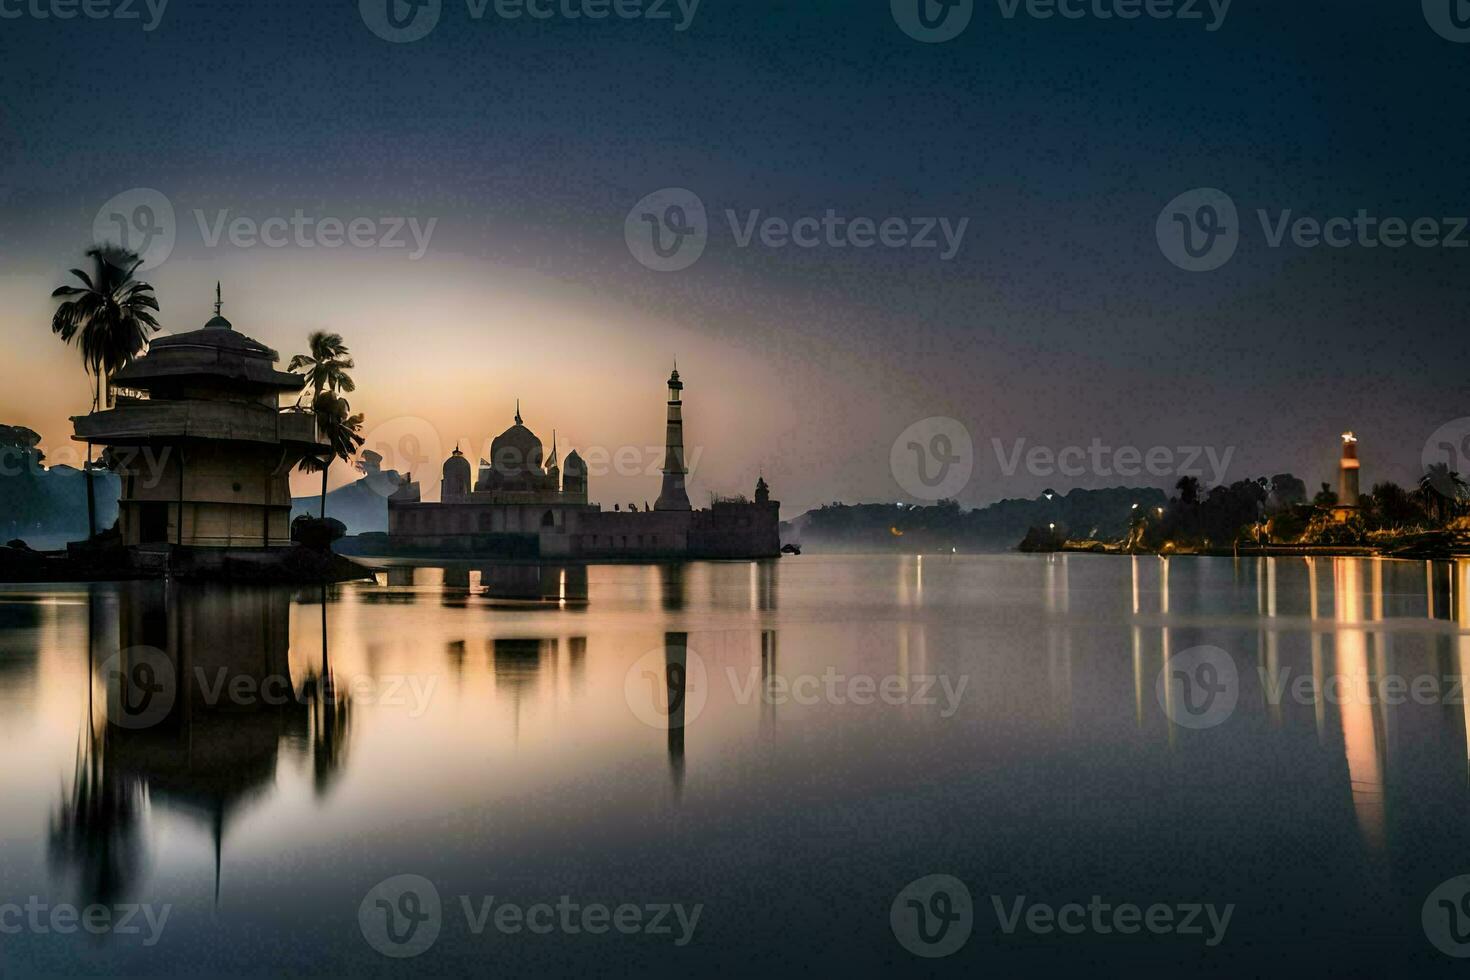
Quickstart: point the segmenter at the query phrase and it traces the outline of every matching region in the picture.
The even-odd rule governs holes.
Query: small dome
[[[441,491],[443,494],[456,495],[469,493],[471,484],[471,469],[469,463],[457,446],[454,452],[445,462],[442,471]]]
[[[562,471],[565,476],[570,477],[586,475],[586,468],[582,458],[576,450],[572,450],[565,458]]]
[[[454,453],[444,462],[443,473],[447,477],[451,474],[462,474],[467,481],[471,471],[469,462],[457,447]]]

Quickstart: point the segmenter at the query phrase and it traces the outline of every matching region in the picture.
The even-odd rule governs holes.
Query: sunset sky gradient
[[[993,3],[979,3],[970,30],[948,45],[919,45],[896,28],[886,2],[704,0],[689,31],[647,21],[477,21],[448,0],[437,30],[417,43],[391,45],[367,30],[354,3],[174,1],[151,33],[133,22],[20,18],[0,24],[7,87],[0,154],[0,328],[8,340],[0,422],[35,427],[56,459],[89,395],[77,355],[49,334],[50,291],[81,258],[102,202],[133,187],[159,188],[175,206],[179,243],[152,271],[168,332],[197,328],[209,317],[216,279],[235,327],[291,356],[314,328],[343,333],[358,360],[353,408],[368,414],[368,434],[419,432],[432,475],[457,440],[478,448],[509,423],[519,396],[528,425],[562,448],[655,446],[662,440],[663,384],[675,355],[687,385],[687,441],[702,450],[690,497],[750,490],[762,469],[788,517],[824,502],[904,499],[888,467],[891,443],[911,423],[932,415],[961,419],[976,442],[976,473],[960,499],[972,505],[1059,488],[1173,481],[1002,473],[992,444],[1235,447],[1229,479],[1291,471],[1312,483],[1332,479],[1340,430],[1360,436],[1366,489],[1379,479],[1414,480],[1430,433],[1470,411],[1463,363],[1470,249],[1268,248],[1255,213],[1450,217],[1470,213],[1463,118],[1470,52],[1430,31],[1417,3],[1238,0],[1219,32],[1176,21],[1007,20]],[[725,211],[740,215],[969,218],[964,246],[951,262],[928,250],[739,247]],[[401,249],[208,246],[195,215],[289,216],[298,208],[312,216],[437,219],[427,253],[415,262]],[[1224,188],[1240,207],[1245,237],[1233,262],[1210,274],[1183,273],[1160,255],[1153,226],[1166,201],[1200,186]],[[638,199],[663,187],[689,187],[710,208],[710,248],[690,270],[660,274],[638,265],[623,244],[624,217]],[[654,475],[594,478],[591,497],[608,504],[657,496]]]

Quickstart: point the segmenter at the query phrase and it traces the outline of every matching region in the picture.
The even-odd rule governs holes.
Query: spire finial
[[[519,425],[523,423],[520,406],[520,401],[517,397],[516,404],[515,423]]]
[[[214,306],[214,311],[216,316],[220,316],[222,308],[221,285],[219,281],[217,281],[216,288],[216,300]]]

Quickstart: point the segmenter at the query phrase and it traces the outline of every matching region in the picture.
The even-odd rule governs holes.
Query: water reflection
[[[6,698],[26,697],[35,685],[45,629],[54,628],[56,605],[44,596],[14,596],[16,601],[0,602],[0,635],[5,641],[0,647],[0,704]]]
[[[1354,558],[1262,558],[1235,562],[1232,575],[1236,590],[1253,596],[1250,615],[1238,621],[1220,615],[1219,598],[1174,594],[1170,579],[1187,559],[1131,558],[1130,627],[1134,722],[1141,729],[1157,723],[1150,706],[1156,676],[1172,654],[1205,641],[1229,648],[1237,663],[1242,691],[1255,694],[1262,721],[1284,733],[1293,730],[1296,717],[1309,711],[1317,744],[1341,759],[1343,783],[1361,843],[1369,855],[1408,845],[1409,837],[1394,838],[1395,808],[1409,799],[1408,782],[1395,780],[1395,767],[1424,766],[1443,774],[1449,767],[1444,747],[1453,745],[1460,795],[1470,797],[1470,713],[1460,688],[1470,666],[1470,603],[1465,597],[1470,561],[1416,563]],[[1160,686],[1165,718],[1173,711],[1173,684]],[[1166,742],[1178,748],[1180,729],[1164,722]],[[1063,587],[1058,574],[1047,569],[1047,591]],[[1252,716],[1238,709],[1230,724],[1252,725]],[[1062,597],[1047,597],[1048,610],[1064,609]],[[1150,586],[1158,589],[1157,603],[1147,601]],[[1405,743],[1405,751],[1393,752],[1396,736]],[[1427,719],[1439,730],[1421,731]],[[1412,728],[1413,736],[1394,733]]]
[[[520,735],[522,703],[535,695],[544,662],[555,660],[557,643],[555,639],[496,638],[491,641],[493,671],[498,695],[503,694],[511,702],[514,734],[518,740]]]
[[[688,633],[665,633],[664,643],[665,653],[665,673],[668,691],[668,723],[666,740],[671,780],[676,801],[682,798],[685,769],[685,733],[687,713],[688,672]]]
[[[79,735],[74,770],[49,822],[49,850],[58,873],[72,877],[84,902],[114,903],[130,895],[148,867],[143,824],[155,807],[177,813],[206,831],[213,842],[216,901],[230,826],[243,811],[272,793],[282,752],[308,764],[317,794],[324,797],[346,766],[352,713],[349,697],[336,690],[328,650],[323,593],[321,660],[306,670],[299,688],[292,680],[289,653],[290,590],[277,588],[212,586],[174,582],[137,582],[89,590],[88,645],[92,653],[86,718]],[[168,701],[148,706],[148,715],[129,714],[141,704],[127,688],[139,675],[151,678],[154,695]],[[163,678],[134,669],[144,664],[170,676]]]
[[[659,592],[662,608],[666,611],[678,611],[684,609],[687,601],[687,584],[686,565],[678,563],[658,565],[659,583]]]
[[[1470,565],[1318,558],[862,558],[747,564],[393,567],[376,581],[323,590],[202,590],[179,583],[1,591],[0,717],[20,764],[0,776],[5,829],[42,860],[12,873],[24,893],[62,885],[101,903],[195,897],[204,909],[217,886],[220,926],[276,938],[276,914],[309,933],[335,974],[371,961],[349,922],[366,886],[405,869],[474,889],[485,867],[534,896],[542,880],[585,892],[605,887],[610,867],[641,876],[633,893],[694,894],[708,886],[709,841],[718,841],[732,926],[765,915],[770,871],[771,842],[795,833],[832,846],[781,851],[780,862],[821,886],[857,841],[884,888],[933,856],[914,842],[941,840],[955,867],[987,889],[1066,879],[1084,864],[1122,893],[1197,895],[1200,880],[1259,909],[1307,887],[1284,867],[1304,854],[1331,866],[1322,919],[1332,934],[1390,928],[1384,890],[1435,884],[1470,851],[1470,744],[1463,698],[1395,706],[1382,698],[1395,676],[1456,678],[1470,668]],[[1240,702],[1226,724],[1197,732],[1167,722],[1157,680],[1170,655],[1205,644],[1228,649],[1240,671]],[[798,701],[791,682],[833,670],[846,677],[969,676],[968,694],[951,717],[917,703]],[[156,647],[184,694],[158,723],[138,730],[110,723],[109,669],[133,684],[129,649]],[[666,673],[666,714],[638,717],[624,686],[633,666]],[[206,692],[232,682],[254,688],[284,674],[291,697],[279,705],[221,703]],[[457,968],[477,954],[446,934],[436,952]],[[1016,879],[996,882],[983,869],[996,852],[1009,855]],[[386,700],[406,678],[427,693],[421,704]],[[1297,681],[1340,696],[1297,699]],[[309,970],[289,951],[263,965]],[[179,957],[208,944],[181,930]],[[1169,830],[1139,838],[1131,829],[1145,824]]]
[[[441,567],[402,565],[389,566],[380,576],[381,582],[389,588],[362,593],[362,601],[373,604],[413,603],[434,601],[449,609],[466,609],[476,603],[507,608],[521,607],[575,608],[586,604],[588,596],[588,566],[581,564],[556,565],[552,564],[498,563],[477,567],[465,563]]]

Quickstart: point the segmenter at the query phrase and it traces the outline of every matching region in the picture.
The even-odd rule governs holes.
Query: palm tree
[[[94,264],[91,276],[79,269],[69,270],[83,285],[61,285],[54,290],[51,298],[65,298],[53,314],[52,331],[66,343],[77,342],[86,369],[94,378],[93,412],[103,407],[103,380],[107,381],[106,403],[111,404],[111,377],[146,349],[150,333],[160,329],[154,314],[160,310],[151,285],[132,277],[143,261],[136,253],[115,244],[102,244],[85,252]],[[85,479],[90,537],[96,535],[96,508],[92,477],[92,447],[89,442]]]
[[[1419,492],[1427,511],[1437,511],[1442,522],[1466,496],[1467,484],[1460,474],[1450,469],[1448,463],[1432,463],[1419,482]]]
[[[364,421],[364,414],[351,415],[349,403],[340,396],[330,391],[323,391],[314,396],[312,411],[315,415],[320,438],[332,448],[322,456],[304,458],[298,467],[305,472],[322,472],[321,518],[325,518],[328,471],[333,461],[339,459],[346,462],[366,440],[359,434]]]
[[[308,353],[294,355],[288,365],[288,371],[306,371],[307,384],[314,403],[323,392],[353,392],[356,386],[346,371],[356,367],[340,334],[315,331],[308,336]]]

